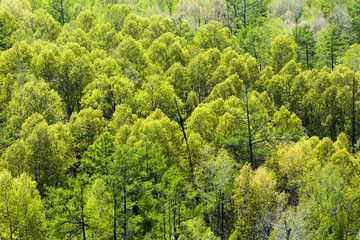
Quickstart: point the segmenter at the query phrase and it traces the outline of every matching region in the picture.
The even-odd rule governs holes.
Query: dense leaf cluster
[[[0,0],[0,239],[358,239],[360,235],[360,189],[360,164],[358,158],[359,120],[359,23],[360,1],[236,0],[181,0],[137,1],[91,0]]]

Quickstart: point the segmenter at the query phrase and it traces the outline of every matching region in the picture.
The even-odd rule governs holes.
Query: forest
[[[360,0],[0,0],[0,239],[88,239],[245,240],[269,239],[286,240],[305,239],[360,240]]]

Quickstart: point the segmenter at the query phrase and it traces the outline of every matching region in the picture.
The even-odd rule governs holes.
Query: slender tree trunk
[[[164,234],[164,239],[166,239],[166,213],[165,202],[163,205],[163,220]]]
[[[13,228],[11,223],[10,222],[11,218],[10,220],[10,216],[8,206],[8,202],[7,195],[6,193],[6,200],[5,198],[6,202],[6,209],[7,217],[9,221],[10,227],[9,225],[10,229],[10,239],[13,240]]]
[[[85,204],[84,199],[83,186],[81,186],[81,196],[82,200],[81,207],[81,216],[82,228],[83,236],[83,240],[86,240],[86,231],[85,227],[84,212],[84,206]]]
[[[309,70],[310,69],[309,64],[309,54],[308,45],[306,45],[306,59],[307,69]]]
[[[61,0],[60,3],[60,10],[61,24],[63,26],[65,22],[65,17],[63,16],[65,15],[64,11],[65,13],[63,5],[63,0]]]
[[[247,11],[247,5],[246,0],[244,0],[243,11],[244,9],[243,16],[243,23],[244,29],[246,29],[247,23],[247,17],[246,19]]]
[[[191,173],[192,175],[193,173],[193,166],[191,154],[190,148],[188,142],[187,136],[185,130],[183,118],[181,116],[179,108],[177,102],[176,98],[174,98],[174,99],[176,106],[179,118],[179,122],[183,133],[183,136],[187,146],[187,149],[189,157],[189,162]]]
[[[176,203],[177,205],[176,199],[177,201],[176,196],[176,195],[175,193],[174,200],[173,212],[173,216],[174,232],[174,236],[175,240],[179,239],[178,238],[177,232],[176,219]]]
[[[117,229],[116,231],[117,225],[116,217],[117,215],[117,202],[116,198],[115,189],[114,182],[113,185],[113,193],[114,209],[114,213],[113,226],[113,230],[114,240],[117,240]]]
[[[217,219],[216,234],[218,237],[220,234],[220,229],[219,231],[220,225],[220,199],[218,191],[216,194],[217,211]],[[221,192],[220,190],[220,194],[221,196]]]
[[[169,224],[169,240],[171,240],[171,202],[169,199],[168,204],[168,210],[169,214],[168,218],[169,216],[169,222],[168,220]]]
[[[355,75],[353,79],[352,94],[352,153],[355,154],[355,113],[356,109],[355,102],[355,86],[356,82]]]
[[[124,185],[123,191],[124,195],[123,200],[124,198],[124,222],[123,226],[124,234],[124,240],[128,239],[127,238],[127,203],[126,199],[127,201],[126,192],[126,186]]]
[[[224,239],[224,215],[225,215],[224,212],[224,193],[222,193],[221,198],[222,202],[221,203],[222,208],[221,212],[222,210],[221,217],[221,238]]]
[[[250,120],[250,115],[248,101],[248,93],[246,88],[246,98],[245,96],[246,104],[246,110],[247,118],[248,132],[249,146],[249,150],[250,162],[253,169],[255,168],[255,163],[253,157],[253,151],[252,146],[253,148],[252,139],[251,125]]]

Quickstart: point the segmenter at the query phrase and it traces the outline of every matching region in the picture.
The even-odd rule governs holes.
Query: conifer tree
[[[340,33],[340,30],[338,25],[333,25],[328,28],[328,30],[327,28],[323,34],[320,49],[322,53],[322,58],[326,65],[332,69],[334,69],[335,65],[338,64],[340,58],[345,48],[346,44],[344,37],[345,36]]]

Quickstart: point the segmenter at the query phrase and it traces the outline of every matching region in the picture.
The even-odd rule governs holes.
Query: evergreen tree
[[[331,25],[330,27],[325,30],[321,39],[320,46],[320,50],[322,53],[322,59],[325,64],[332,69],[334,69],[335,65],[338,64],[345,48],[347,43],[344,39],[344,35],[340,34],[340,30],[338,25]]]
[[[355,37],[355,42],[360,43],[360,0],[354,0],[352,5],[349,6],[349,13],[352,18],[352,30],[354,31],[356,38]]]
[[[231,27],[232,31],[236,33],[241,29],[246,29],[254,25],[259,25],[259,21],[261,23],[267,14],[267,5],[270,0],[226,0],[227,6],[229,13]]]
[[[294,30],[293,31],[293,37],[295,41],[298,45],[302,51],[298,54],[300,55],[300,60],[302,63],[304,69],[312,69],[315,65],[316,42],[315,42],[313,30],[312,31],[310,25],[306,24],[302,26],[296,26]]]
[[[0,14],[0,51],[6,50],[7,49],[11,47],[11,38],[12,32],[16,30],[17,26],[17,25],[14,18],[10,13],[3,11],[1,11]]]

